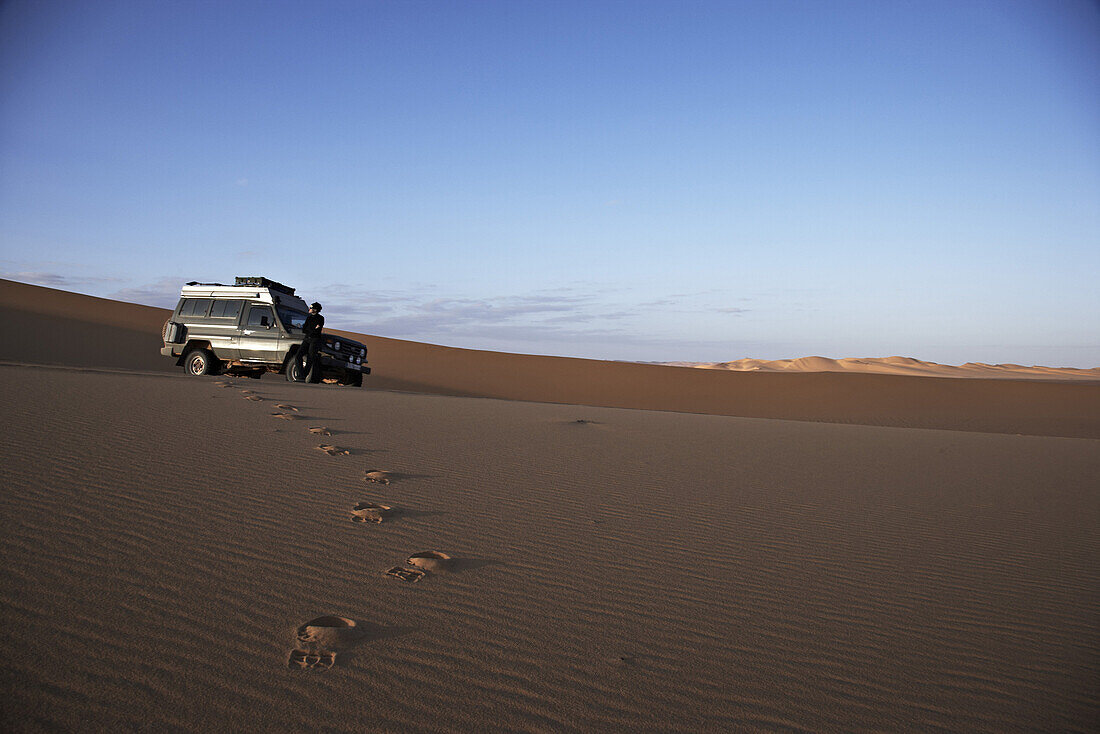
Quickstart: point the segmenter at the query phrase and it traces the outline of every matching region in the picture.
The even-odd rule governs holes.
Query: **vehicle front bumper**
[[[359,371],[365,374],[370,374],[371,368],[365,364],[358,364],[348,361],[341,357],[336,357],[332,355],[322,353],[319,355],[322,367],[355,371]]]

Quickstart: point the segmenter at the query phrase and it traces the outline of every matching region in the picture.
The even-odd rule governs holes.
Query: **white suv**
[[[177,358],[176,364],[184,367],[188,374],[199,376],[224,371],[258,377],[268,371],[285,374],[289,381],[302,381],[301,364],[297,354],[303,340],[302,328],[309,306],[289,287],[262,277],[236,277],[234,285],[190,282],[182,287],[180,300],[172,316],[164,325],[162,355]],[[362,386],[362,375],[371,373],[367,364],[365,344],[325,334],[319,357],[322,378],[334,379],[345,385]]]

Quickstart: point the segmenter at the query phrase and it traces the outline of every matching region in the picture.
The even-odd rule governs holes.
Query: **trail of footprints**
[[[288,667],[293,669],[322,671],[334,667],[338,653],[348,649],[363,639],[362,631],[356,620],[335,616],[322,616],[301,625],[296,632],[298,646],[289,653]],[[442,551],[430,550],[411,554],[402,565],[396,565],[383,572],[387,576],[411,583],[419,581],[432,573],[440,573],[454,570],[455,559]],[[350,510],[351,522],[380,524],[400,514],[400,509],[389,505],[372,502],[359,502]],[[287,421],[298,420],[299,409],[292,405],[276,402],[277,411],[270,414],[275,419]],[[394,476],[389,472],[377,469],[365,470],[362,480],[388,486]],[[350,455],[351,450],[328,444],[320,444],[315,448],[331,456]],[[309,433],[316,436],[331,437],[333,432],[326,426],[309,426]],[[240,389],[242,397],[255,403],[265,399],[249,389]],[[222,381],[215,384],[220,388],[234,388],[233,383]]]

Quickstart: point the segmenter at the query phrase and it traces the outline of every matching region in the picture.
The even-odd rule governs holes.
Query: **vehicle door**
[[[303,338],[302,327],[307,314],[290,309],[285,306],[278,306],[277,315],[283,328],[280,343],[280,354],[285,355],[302,344]]]
[[[243,324],[239,344],[241,361],[250,362],[281,363],[280,340],[282,335],[271,306],[264,304],[249,304]]]
[[[204,327],[208,332],[208,337],[215,352],[220,359],[236,360],[240,358],[240,333],[243,301],[239,299],[215,299],[210,307],[209,314]]]

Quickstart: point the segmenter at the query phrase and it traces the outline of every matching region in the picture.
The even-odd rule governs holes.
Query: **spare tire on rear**
[[[162,330],[162,340],[167,344],[174,344],[183,343],[184,339],[185,325],[180,323],[170,320],[166,321]]]

